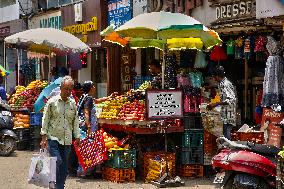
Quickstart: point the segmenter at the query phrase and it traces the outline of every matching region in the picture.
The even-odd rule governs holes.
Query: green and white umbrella
[[[191,17],[183,14],[178,13],[162,12],[155,12],[142,14],[135,17],[121,26],[114,30],[113,26],[110,26],[105,30],[101,32],[101,35],[105,36],[105,40],[113,43],[117,43],[123,46],[129,45],[132,48],[141,48],[154,47],[160,49],[164,49],[166,44],[167,49],[198,49],[200,50],[204,48],[209,49],[218,44],[221,43],[221,40],[216,32],[206,27],[198,21]]]
[[[184,14],[165,12],[155,12],[142,14],[135,17],[116,29],[112,26],[110,26],[100,33],[105,37],[104,40],[124,46],[128,46],[131,48],[141,48],[154,47],[164,51],[164,55],[162,67],[162,86],[164,87],[165,56],[166,49],[172,50],[187,49],[196,49],[200,50],[205,49],[209,49],[221,43],[218,33],[208,28],[193,18]]]

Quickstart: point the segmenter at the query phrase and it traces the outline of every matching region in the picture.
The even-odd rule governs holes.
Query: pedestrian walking
[[[76,104],[74,100],[70,98],[71,92],[74,86],[74,80],[69,76],[65,76],[61,83],[60,90],[60,94],[57,95],[48,100],[44,110],[42,125],[41,133],[42,137],[42,143],[41,141],[42,148],[48,148],[49,152],[52,157],[57,157],[56,182],[56,189],[64,189],[64,187],[68,171],[67,169],[68,163],[69,154],[71,150],[72,138],[72,134],[79,146],[80,139],[79,122],[78,120]]]
[[[231,131],[234,126],[236,126],[236,115],[237,101],[237,97],[235,87],[225,76],[225,71],[223,67],[218,65],[215,69],[214,74],[214,78],[218,83],[218,87],[220,91],[220,93],[221,101],[213,104],[208,105],[207,108],[210,110],[216,107],[220,106],[221,108],[221,119],[223,123],[224,136],[230,140],[231,138]]]

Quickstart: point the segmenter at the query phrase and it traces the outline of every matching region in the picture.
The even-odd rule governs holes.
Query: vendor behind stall
[[[234,126],[236,126],[236,116],[237,98],[236,91],[234,86],[225,76],[225,71],[223,67],[221,66],[217,66],[219,67],[216,67],[213,75],[215,79],[218,83],[218,87],[221,92],[220,94],[221,98],[220,102],[210,104],[207,108],[210,110],[217,107],[221,106],[221,118],[223,122],[224,128],[224,136],[229,139],[231,139],[231,131]]]
[[[154,77],[152,81],[151,80],[151,84],[152,88],[157,89],[161,89],[162,87],[162,76],[161,78],[162,69],[161,65],[159,61],[160,60],[155,59],[153,60],[149,63],[149,71]]]

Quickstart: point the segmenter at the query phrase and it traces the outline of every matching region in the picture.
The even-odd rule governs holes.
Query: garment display
[[[267,53],[266,46],[267,42],[267,38],[265,36],[261,36],[261,35],[256,38],[255,43],[254,51],[256,55],[256,61],[259,62],[264,62],[267,58],[266,51]]]
[[[270,55],[267,60],[266,64],[265,75],[263,85],[263,95],[262,106],[265,107],[270,107],[273,105],[279,105],[284,106],[284,84],[283,63],[283,58],[277,54],[281,53],[280,52],[280,44],[276,40],[271,37],[268,37],[267,48]]]
[[[234,55],[235,51],[235,46],[234,48],[235,44],[235,43],[233,39],[230,39],[227,43],[227,55]]]
[[[207,64],[205,52],[204,54],[202,51],[198,51],[196,55],[195,61],[194,68],[206,68]]]
[[[235,57],[236,59],[240,59],[243,58],[244,51],[243,50],[244,41],[242,37],[240,37],[236,40],[235,41]]]
[[[203,79],[202,74],[201,72],[191,72],[193,73],[189,73],[189,77],[193,87],[199,88],[201,87],[203,83]]]

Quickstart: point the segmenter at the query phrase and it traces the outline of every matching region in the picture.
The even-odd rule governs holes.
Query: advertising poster
[[[282,130],[280,127],[276,126],[275,125],[282,121],[284,117],[284,113],[282,113],[276,112],[271,109],[264,108],[263,111],[261,127],[261,131],[265,132],[264,133],[265,142],[269,145],[273,145],[277,147],[280,147],[281,144]]]
[[[131,0],[109,0],[108,3],[108,25],[109,25],[113,24],[115,27],[116,28],[122,25],[126,22],[130,20],[132,17],[132,11]]]

